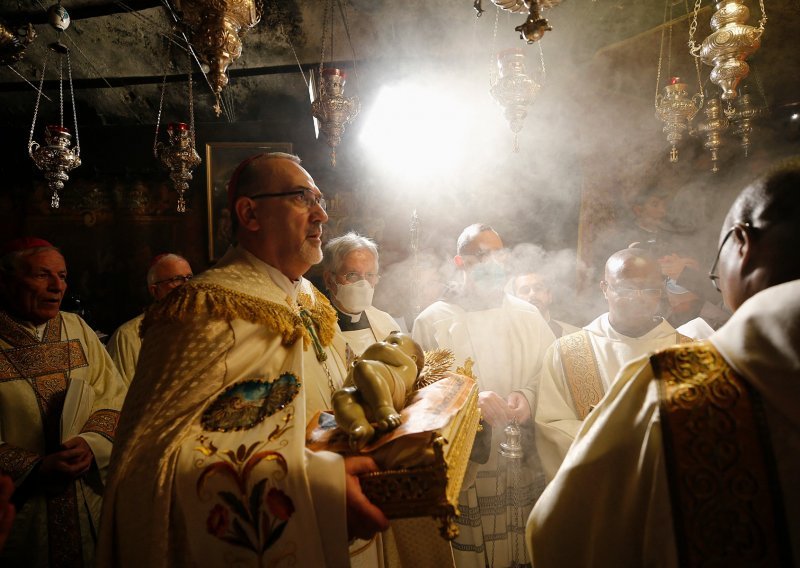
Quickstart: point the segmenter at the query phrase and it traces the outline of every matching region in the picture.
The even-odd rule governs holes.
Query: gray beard
[[[321,246],[315,246],[308,241],[304,241],[301,246],[300,253],[303,260],[312,265],[319,264],[322,260],[323,254]]]

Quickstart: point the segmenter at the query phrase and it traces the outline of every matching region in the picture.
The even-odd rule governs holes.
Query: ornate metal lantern
[[[706,100],[704,112],[706,116],[706,120],[698,125],[697,132],[705,136],[704,147],[711,152],[712,168],[712,172],[716,173],[719,169],[717,164],[718,158],[718,150],[723,144],[722,135],[728,127],[729,123],[722,110],[721,104],[719,98],[711,98]]]
[[[711,26],[714,31],[698,46],[692,41],[700,2],[695,3],[694,20],[690,29],[690,44],[692,54],[699,57],[705,64],[713,67],[710,78],[713,83],[719,86],[722,91],[721,99],[728,101],[737,98],[737,85],[749,74],[749,67],[745,60],[760,47],[760,42],[767,19],[764,10],[763,0],[760,2],[762,17],[758,28],[746,24],[750,14],[749,10],[742,0],[722,0],[716,4],[716,11],[711,19]]]
[[[656,117],[664,122],[663,132],[667,134],[667,141],[671,144],[670,157],[670,162],[678,162],[678,157],[677,143],[683,138],[683,131],[687,129],[690,122],[698,112],[702,104],[702,94],[698,93],[689,99],[687,92],[687,84],[682,82],[679,77],[672,77],[669,84],[665,86],[663,95],[656,94],[655,107]]]
[[[189,183],[192,179],[192,170],[201,163],[201,159],[195,148],[194,131],[185,123],[170,123],[167,128],[168,140],[166,144],[159,142],[156,146],[156,155],[160,162],[170,173],[170,177],[178,194],[177,212],[182,213],[186,212],[186,205],[184,194],[189,187]]]
[[[189,188],[189,183],[192,179],[192,171],[201,163],[201,159],[196,150],[195,143],[194,112],[191,67],[191,56],[189,60],[190,68],[188,75],[188,90],[190,123],[177,122],[168,124],[167,129],[167,143],[159,142],[158,138],[160,122],[166,85],[166,74],[163,82],[153,150],[154,155],[169,172],[170,177],[178,194],[177,211],[183,214],[186,210],[185,193]]]
[[[180,20],[187,30],[192,45],[196,48],[198,60],[209,67],[208,76],[216,97],[214,109],[218,117],[222,113],[221,92],[228,83],[228,78],[226,72],[229,65],[239,58],[242,52],[242,36],[260,21],[261,13],[259,0],[175,0],[176,9],[181,13]]]
[[[518,150],[517,136],[522,127],[527,114],[527,107],[533,104],[541,86],[532,79],[526,71],[525,58],[523,50],[519,48],[513,48],[497,53],[498,78],[490,88],[490,93],[504,109],[506,118],[515,137],[514,151]]]
[[[335,148],[339,145],[346,126],[353,121],[360,111],[360,102],[358,97],[344,97],[344,88],[346,81],[346,75],[343,70],[336,68],[326,68],[321,71],[319,95],[312,103],[312,115],[320,122],[320,131],[325,135],[326,141],[331,150],[331,163],[335,168],[336,162]]]
[[[745,157],[749,156],[749,150],[751,143],[750,137],[753,127],[753,121],[766,113],[766,109],[755,105],[752,101],[752,95],[745,90],[739,97],[736,102],[734,112],[730,114],[730,119],[733,126],[733,133],[739,136],[741,140],[741,145],[744,150]]]
[[[49,51],[43,66],[29,139],[28,152],[35,165],[43,172],[51,192],[51,208],[59,208],[60,202],[58,191],[64,188],[64,183],[69,179],[67,173],[81,165],[80,154],[80,147],[69,51],[67,47],[58,41],[48,46]],[[64,116],[63,85],[60,90],[60,125],[50,125],[45,127],[44,140],[44,146],[33,140],[43,88],[44,79],[50,52],[56,53],[59,58],[59,81],[63,84],[63,60],[66,59],[70,95],[72,102],[73,117],[75,132],[75,146],[71,146],[72,137],[68,129],[64,125]],[[61,6],[57,5],[59,9],[66,13]],[[58,22],[64,22],[63,17]]]
[[[66,173],[81,165],[79,144],[70,148],[72,138],[68,129],[62,126],[49,125],[45,127],[44,146],[32,140],[33,128],[29,142],[29,154],[34,163],[43,173],[48,182],[48,187],[51,192],[51,207],[55,209],[59,208],[60,202],[58,191],[64,188],[64,184],[69,178]]]

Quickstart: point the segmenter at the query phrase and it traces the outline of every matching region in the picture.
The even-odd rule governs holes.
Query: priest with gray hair
[[[329,241],[324,249],[323,272],[324,284],[338,317],[338,323],[349,347],[348,359],[359,355],[372,343],[382,340],[393,331],[400,331],[400,327],[391,315],[372,306],[374,290],[380,278],[378,249],[374,241],[355,232],[350,232]]]

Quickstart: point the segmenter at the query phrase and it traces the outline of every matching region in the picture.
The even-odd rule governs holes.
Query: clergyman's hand
[[[509,410],[513,418],[515,418],[518,424],[522,424],[530,420],[531,416],[531,410],[527,400],[523,394],[517,391],[511,392],[508,397],[508,404]]]
[[[356,538],[369,539],[377,532],[384,531],[389,527],[389,522],[381,510],[371,503],[361,490],[358,475],[378,470],[377,465],[372,458],[364,456],[345,457],[346,496],[348,535],[350,539]]]
[[[493,391],[484,391],[479,393],[478,398],[478,406],[481,411],[483,418],[494,428],[504,428],[513,418],[510,411],[508,403],[503,398]]]
[[[65,441],[62,445],[62,450],[49,454],[43,458],[39,470],[39,475],[49,481],[57,481],[58,478],[70,480],[74,480],[84,475],[90,468],[94,460],[94,455],[88,443],[82,437],[78,436]]]

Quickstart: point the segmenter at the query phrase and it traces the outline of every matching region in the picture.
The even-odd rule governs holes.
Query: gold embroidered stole
[[[562,366],[577,414],[580,419],[584,420],[605,394],[605,390],[597,361],[588,332],[584,329],[572,334],[562,337],[557,340]],[[685,343],[694,342],[692,338],[676,332],[676,343]]]
[[[655,354],[650,359],[658,383],[665,458],[672,505],[676,543],[681,566],[787,566],[791,564],[788,534],[768,430],[758,393],[736,374],[710,342],[704,341],[694,345],[672,347]]]
[[[596,358],[592,347],[588,332],[584,330],[558,338],[557,343],[564,373],[577,415],[582,421],[588,415],[591,410],[601,399],[605,392]]]
[[[60,422],[66,391],[69,384],[68,374],[70,370],[87,366],[88,362],[80,341],[76,339],[61,341],[62,319],[60,315],[47,322],[41,342],[24,328],[14,321],[4,312],[0,312],[0,338],[11,346],[0,353],[0,383],[9,381],[27,380],[34,392],[41,416],[45,438],[46,453],[57,451],[60,446]]]
[[[60,431],[61,417],[71,369],[87,367],[88,362],[79,339],[61,341],[62,318],[60,314],[46,324],[41,342],[4,312],[0,312],[0,338],[11,346],[0,352],[0,382],[23,380],[28,382],[34,392],[41,416],[46,455],[57,451],[61,448]],[[47,512],[48,546],[51,567],[65,566],[74,567],[83,565],[79,515],[75,483],[68,483],[61,490],[50,488],[45,494]],[[0,468],[9,473],[18,476],[27,471],[40,456],[4,442],[0,447]]]

